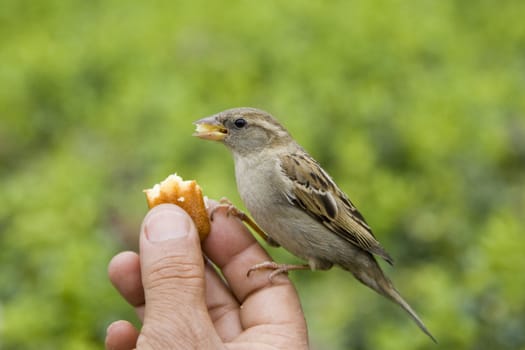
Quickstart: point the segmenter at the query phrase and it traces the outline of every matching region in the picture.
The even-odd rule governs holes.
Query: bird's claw
[[[219,205],[211,209],[210,216],[210,221],[213,221],[214,215],[217,210],[221,208],[226,208],[226,213],[227,217],[231,216],[235,217],[239,219],[251,228],[265,240],[269,244],[274,247],[278,247],[279,245],[276,241],[272,239],[258,226],[256,222],[252,220],[249,216],[240,210],[235,207],[231,201],[228,198],[224,197],[219,200]]]
[[[215,212],[219,209],[223,208],[227,208],[226,215],[228,216],[232,215],[244,221],[244,218],[247,216],[243,212],[236,208],[233,204],[228,198],[224,197],[219,200],[219,205],[216,206],[211,210],[210,215],[210,221],[213,221]]]
[[[247,277],[249,277],[252,272],[259,270],[266,269],[273,270],[268,276],[269,283],[272,283],[274,277],[282,273],[287,274],[291,270],[301,270],[310,269],[310,266],[306,264],[301,265],[281,264],[271,261],[267,261],[260,263],[253,266],[247,271]]]

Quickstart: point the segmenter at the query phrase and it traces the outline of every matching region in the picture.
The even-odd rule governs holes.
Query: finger
[[[108,327],[105,341],[105,345],[106,349],[111,350],[130,350],[135,348],[139,333],[132,324],[126,321],[121,320],[114,322]]]
[[[230,342],[240,334],[243,330],[240,322],[239,309],[239,304],[223,280],[212,265],[208,262],[205,268],[206,290],[206,301],[210,317],[219,336],[225,342]]]
[[[145,298],[145,311],[144,324],[139,342],[147,342],[146,346],[156,341],[165,347],[178,348],[190,348],[194,342],[219,342],[220,340],[214,330],[205,304],[204,265],[198,234],[195,225],[187,213],[178,206],[169,204],[163,204],[152,209],[146,216],[142,226],[140,238],[140,256],[142,280]],[[165,332],[170,335],[167,340],[162,334]]]
[[[144,305],[144,293],[142,285],[139,256],[135,252],[127,251],[117,254],[110,262],[108,268],[108,272],[110,280],[122,296],[133,306]]]
[[[214,217],[210,234],[203,244],[203,249],[206,254],[222,271],[229,286],[238,300],[243,306],[241,310],[241,321],[244,329],[263,324],[280,324],[294,322],[304,326],[304,320],[296,291],[286,275],[276,275],[271,284],[268,279],[269,271],[259,271],[247,277],[246,273],[250,267],[260,262],[270,260],[270,258],[245,227],[237,218],[227,215],[227,208],[219,208],[214,211]],[[210,210],[214,210],[215,202],[209,203]]]
[[[117,254],[109,263],[108,270],[109,279],[124,299],[134,307],[141,321],[143,320],[144,302],[144,293],[141,276],[139,255],[134,252],[128,251]]]
[[[208,200],[209,210],[213,210],[214,214],[210,234],[203,243],[203,250],[208,258],[216,264],[221,270],[238,301],[242,304],[248,295],[268,285],[268,275],[267,271],[260,271],[252,274],[247,279],[247,273],[250,267],[261,262],[271,260],[271,258],[258,243],[241,221],[235,217],[227,214],[227,208],[223,207],[214,208],[218,203]],[[285,275],[278,275],[273,280],[273,284],[288,283],[289,281]]]

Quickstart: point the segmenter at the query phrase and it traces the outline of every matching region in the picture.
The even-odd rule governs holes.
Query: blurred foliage
[[[193,120],[235,106],[256,106],[274,113],[331,174],[364,213],[382,243],[396,259],[396,267],[385,270],[438,339],[440,349],[525,349],[525,238],[524,234],[525,194],[525,1],[459,1],[263,1],[236,0],[227,2],[185,1],[47,1],[3,0],[0,13],[0,297],[0,349],[101,349],[107,324],[119,318],[137,319],[108,282],[105,266],[117,251],[136,246],[138,229],[146,207],[141,190],[175,171],[184,177],[197,179],[209,197],[229,196],[238,205],[230,154],[218,145],[191,138]],[[309,324],[312,349],[436,349],[400,309],[366,289],[345,272],[335,268],[331,272],[294,273]],[[269,250],[276,259],[290,261],[294,259],[278,248]]]

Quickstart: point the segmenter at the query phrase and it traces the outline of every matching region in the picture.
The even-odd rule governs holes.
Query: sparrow
[[[246,208],[260,228],[260,232],[272,246],[281,246],[308,263],[303,265],[278,264],[274,262],[263,262],[250,268],[248,273],[261,269],[273,269],[270,279],[276,274],[298,269],[326,270],[336,265],[352,273],[355,278],[381,295],[396,303],[409,314],[421,330],[436,342],[433,336],[416,313],[395,288],[392,282],[384,274],[375,257],[380,257],[392,266],[393,260],[375,237],[365,219],[346,195],[335,183],[325,170],[297,143],[286,129],[269,113],[255,108],[243,107],[227,110],[197,121],[194,136],[223,143],[231,152],[234,158],[236,182],[239,194]]]

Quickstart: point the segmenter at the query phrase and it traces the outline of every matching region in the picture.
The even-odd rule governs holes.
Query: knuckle
[[[191,285],[197,287],[203,284],[203,268],[201,264],[190,261],[189,262],[187,257],[181,256],[166,256],[155,261],[148,268],[144,277],[144,282],[145,287],[154,288],[173,283],[175,286],[180,284]]]

